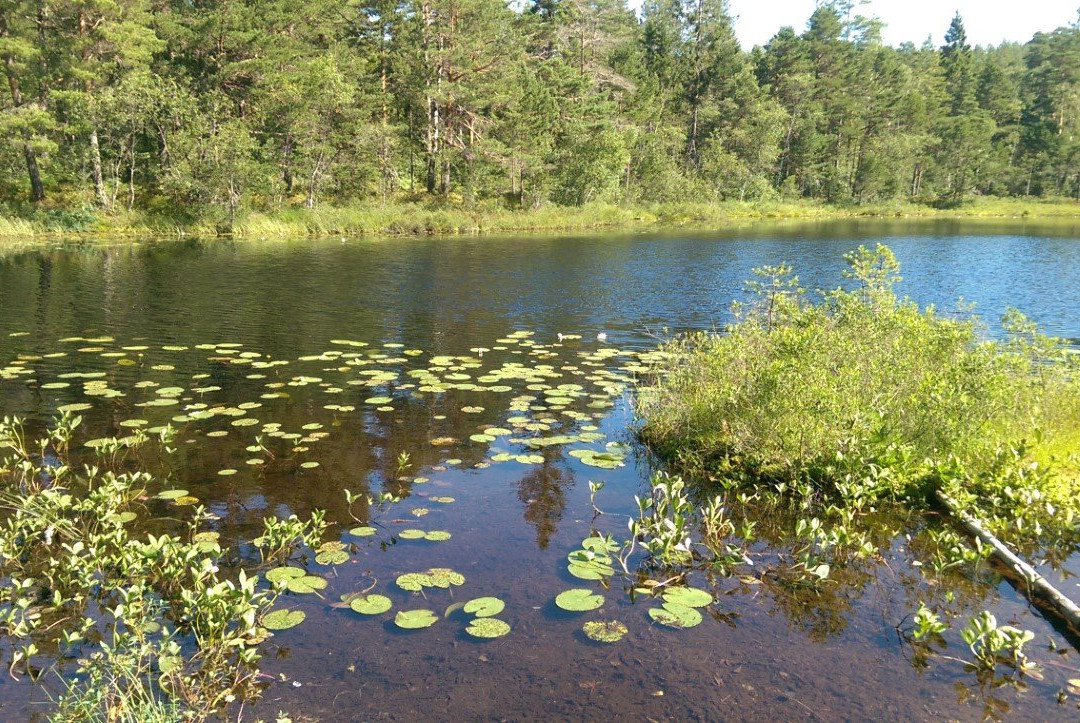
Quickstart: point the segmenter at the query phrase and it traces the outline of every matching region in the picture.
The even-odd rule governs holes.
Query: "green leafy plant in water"
[[[1034,638],[1034,633],[1011,626],[998,624],[995,616],[987,610],[969,619],[967,626],[961,632],[961,637],[970,649],[980,667],[993,669],[998,662],[1006,662],[1021,671],[1031,666],[1023,650],[1023,646]]]
[[[427,628],[434,624],[438,621],[438,617],[432,611],[424,609],[419,610],[399,611],[396,616],[394,622],[400,628],[409,630]]]
[[[492,617],[502,612],[505,607],[505,603],[500,599],[496,597],[484,597],[471,600],[464,605],[463,612],[474,615],[479,618],[488,617]]]
[[[0,425],[0,443],[6,454],[0,465],[0,502],[9,512],[0,530],[0,573],[8,583],[0,588],[0,631],[12,643],[11,673],[41,670],[44,651],[80,647],[78,679],[68,681],[57,701],[56,719],[93,718],[119,720],[164,712],[174,719],[203,719],[225,709],[230,703],[258,696],[258,643],[268,635],[267,628],[299,622],[301,611],[272,610],[278,589],[257,589],[257,577],[240,570],[233,579],[219,572],[220,546],[199,527],[211,517],[202,507],[195,507],[185,535],[136,535],[128,526],[135,517],[132,509],[153,481],[148,474],[102,468],[113,460],[107,455],[78,474],[62,462],[45,464],[46,455],[62,454],[76,424],[70,419],[39,444],[37,454],[25,442],[19,422],[9,419]],[[288,571],[281,578],[299,579]]]
[[[466,633],[474,637],[487,639],[501,637],[509,633],[511,629],[509,625],[503,621],[492,617],[481,617],[472,620],[466,628]]]
[[[387,597],[375,594],[355,596],[350,600],[349,605],[352,610],[363,615],[378,615],[389,611],[392,607],[392,601]]]
[[[628,631],[627,627],[622,623],[618,621],[588,621],[583,626],[583,631],[586,636],[592,640],[603,643],[612,643],[617,642],[623,638]]]
[[[605,600],[604,596],[596,593],[588,589],[571,589],[558,594],[555,599],[555,604],[560,608],[567,611],[576,612],[582,612],[594,610],[602,606]]]
[[[938,636],[948,630],[948,626],[940,620],[939,616],[924,604],[920,603],[919,608],[913,617],[914,627],[911,634],[916,641],[920,641]]]
[[[661,608],[651,608],[647,611],[653,620],[664,625],[677,628],[689,628],[694,627],[701,623],[703,618],[700,612],[694,608],[669,602],[665,602]]]

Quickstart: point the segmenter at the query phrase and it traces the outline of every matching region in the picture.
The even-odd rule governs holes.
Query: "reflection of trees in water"
[[[547,453],[543,464],[536,467],[522,478],[518,484],[518,496],[524,507],[524,519],[536,529],[538,548],[546,549],[552,537],[556,533],[559,521],[566,506],[567,491],[574,485],[574,477],[564,468],[556,466],[557,454]]]

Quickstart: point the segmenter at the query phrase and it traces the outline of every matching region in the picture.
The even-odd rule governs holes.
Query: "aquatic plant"
[[[234,577],[225,577],[218,568],[223,549],[199,528],[210,516],[201,506],[194,506],[186,536],[137,534],[131,528],[138,515],[138,500],[153,481],[148,473],[109,470],[113,448],[99,445],[99,466],[88,466],[77,472],[62,459],[80,419],[65,416],[34,449],[27,443],[20,420],[9,418],[0,423],[0,445],[6,453],[0,464],[0,502],[7,514],[0,528],[0,572],[9,583],[0,588],[0,630],[13,644],[10,672],[42,675],[38,658],[47,648],[67,650],[79,659],[79,679],[68,681],[57,699],[56,718],[66,721],[78,716],[116,720],[162,715],[201,720],[236,701],[258,695],[258,646],[271,629],[285,629],[303,621],[303,611],[272,608],[278,595],[275,589],[257,589],[258,577],[239,570]],[[272,533],[274,550],[282,551],[319,524],[293,522],[285,526],[296,535]],[[291,573],[282,573],[282,580],[297,578]]]
[[[863,248],[846,255],[849,287],[824,292],[816,305],[786,265],[756,270],[749,303],[735,305],[736,321],[720,333],[692,333],[665,342],[658,373],[640,384],[635,407],[642,420],[639,437],[673,466],[722,480],[786,490],[797,498],[838,501],[858,510],[883,498],[924,498],[929,490],[941,488],[1015,536],[1034,538],[1045,532],[1072,532],[1080,504],[1074,481],[1080,455],[1080,378],[1077,355],[1067,353],[1061,342],[1043,336],[1016,311],[1004,320],[1005,339],[988,341],[978,320],[965,311],[950,317],[895,296],[900,267],[891,251],[880,244],[875,251]]]

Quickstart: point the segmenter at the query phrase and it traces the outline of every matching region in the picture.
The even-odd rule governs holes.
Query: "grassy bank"
[[[1041,335],[1017,312],[1006,319],[1007,340],[986,340],[976,317],[940,314],[896,297],[892,288],[900,270],[891,252],[880,245],[875,253],[863,248],[847,257],[854,289],[828,292],[815,304],[786,266],[760,270],[753,303],[737,308],[737,321],[722,334],[702,333],[676,338],[662,347],[668,356],[654,382],[643,385],[637,399],[643,441],[675,467],[697,474],[742,481],[825,500],[923,499],[939,487],[987,520],[1001,533],[1026,538],[1080,533],[1080,437],[1080,359],[1057,342]]]
[[[657,204],[638,206],[592,204],[580,207],[545,206],[537,209],[514,209],[498,203],[475,204],[399,201],[348,206],[291,207],[250,213],[232,223],[208,217],[184,217],[165,212],[121,211],[106,214],[90,209],[72,211],[62,208],[0,209],[0,238],[13,239],[42,237],[109,238],[137,237],[218,236],[259,239],[313,236],[398,235],[471,235],[485,233],[535,231],[565,231],[615,228],[714,227],[764,220],[820,220],[854,218],[977,218],[1080,219],[1080,203],[1071,200],[1049,199],[979,198],[949,207],[902,202],[856,205],[830,205],[812,202],[769,202],[706,204]]]

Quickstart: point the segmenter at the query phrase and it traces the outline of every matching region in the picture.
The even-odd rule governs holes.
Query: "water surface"
[[[897,631],[921,601],[933,597],[904,534],[877,540],[884,557],[839,571],[820,594],[808,595],[735,577],[694,577],[718,598],[702,626],[683,632],[659,627],[615,585],[599,618],[623,620],[631,632],[613,647],[592,643],[580,633],[585,616],[561,613],[551,602],[560,591],[584,585],[566,572],[566,555],[594,530],[623,534],[634,496],[646,488],[653,463],[633,445],[628,398],[619,393],[602,410],[583,398],[570,407],[594,418],[606,441],[629,444],[625,466],[611,471],[585,466],[562,447],[545,448],[542,463],[491,463],[492,446],[468,441],[484,425],[506,426],[516,394],[455,390],[418,396],[400,386],[438,354],[480,358],[486,370],[509,363],[548,364],[560,375],[550,383],[578,383],[599,372],[629,378],[628,356],[596,356],[596,349],[648,350],[667,332],[718,327],[755,266],[789,262],[808,288],[827,289],[842,283],[842,254],[862,244],[888,243],[903,267],[902,293],[952,311],[960,298],[975,302],[993,335],[1002,312],[1015,305],[1054,335],[1080,340],[1080,242],[1071,226],[855,222],[751,227],[731,232],[268,242],[189,241],[29,249],[0,256],[0,367],[29,354],[37,383],[0,379],[0,413],[24,416],[41,429],[57,405],[84,400],[79,388],[41,389],[70,371],[103,371],[125,398],[94,401],[83,435],[123,434],[120,421],[136,416],[163,422],[180,411],[134,407],[153,394],[137,382],[182,386],[187,397],[213,405],[264,404],[250,414],[293,431],[316,422],[327,435],[296,459],[319,461],[316,469],[293,462],[249,467],[245,448],[257,428],[234,428],[227,419],[186,426],[180,451],[160,473],[167,485],[189,490],[219,515],[222,538],[248,555],[262,517],[326,509],[342,539],[357,544],[349,562],[331,569],[309,564],[331,580],[325,598],[289,596],[288,605],[306,610],[307,622],[269,642],[263,668],[276,678],[250,717],[283,711],[332,719],[591,718],[762,719],[977,719],[987,715],[1039,720],[1075,714],[1074,701],[1060,707],[1053,696],[1076,671],[1075,654],[1049,653],[1049,640],[1067,652],[1074,643],[989,569],[955,585],[960,619],[984,608],[1038,634],[1028,653],[1043,666],[1044,681],[982,680],[959,663],[936,658],[921,667]],[[454,601],[495,594],[506,600],[510,636],[481,644],[453,616],[420,633],[400,634],[384,618],[368,619],[326,604],[373,582],[401,608],[428,606],[439,612]],[[342,489],[403,494],[403,503],[373,518],[392,531],[414,527],[452,532],[446,543],[351,539]],[[382,354],[366,368],[400,371],[397,380],[378,389],[347,384],[362,377],[340,357],[316,359],[341,339],[365,341]],[[435,566],[451,567],[465,574],[466,585],[421,599],[393,587],[394,576]],[[22,720],[44,697],[26,683],[4,678],[0,684],[0,716]],[[290,364],[257,372],[199,344],[222,344]],[[268,383],[286,384],[300,374],[320,381],[283,387],[289,396],[264,400]],[[546,410],[525,410],[531,417],[557,417],[552,432],[583,423]],[[606,514],[593,519],[587,480],[606,482],[597,502]],[[148,348],[126,352],[132,367],[79,347],[118,352],[125,346]],[[894,522],[899,531],[940,524],[933,518],[905,517]],[[766,560],[784,545],[764,534],[755,551]],[[363,399],[388,392],[394,409],[380,412]],[[171,517],[176,509],[151,501],[149,513]],[[411,456],[407,474],[394,461],[402,451]],[[61,342],[65,337],[112,338],[105,342]],[[551,346],[545,359],[522,341]],[[424,352],[409,358],[385,342]],[[352,413],[325,409],[328,404],[356,406]],[[558,333],[583,336],[558,345]]]

